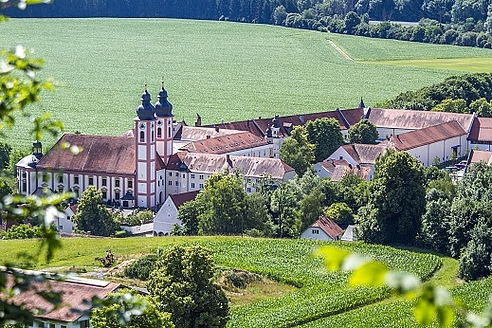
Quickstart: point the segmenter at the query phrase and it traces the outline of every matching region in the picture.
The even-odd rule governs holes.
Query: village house
[[[20,292],[13,297],[13,302],[24,305],[26,309],[38,312],[35,316],[36,320],[28,324],[27,327],[32,328],[86,328],[91,326],[89,321],[91,308],[90,301],[95,297],[102,299],[121,288],[120,284],[106,281],[76,277],[63,277],[63,279],[52,279],[49,274],[42,274],[48,278],[44,281],[37,281],[32,283],[32,288]],[[63,306],[57,307],[38,294],[47,291],[56,293],[60,293]],[[41,272],[23,270],[23,274],[39,275]],[[7,285],[11,284],[10,279],[8,275]]]
[[[324,240],[330,241],[335,240],[339,240],[343,233],[343,229],[337,224],[332,220],[322,215],[317,221],[312,224],[301,233],[301,238],[307,239]]]
[[[198,190],[193,191],[176,194],[172,194],[168,196],[168,197],[157,213],[154,219],[152,227],[153,232],[154,236],[165,236],[169,235],[172,229],[175,224],[180,225],[183,223],[178,219],[178,211],[181,205],[187,202],[195,199],[198,194]]]

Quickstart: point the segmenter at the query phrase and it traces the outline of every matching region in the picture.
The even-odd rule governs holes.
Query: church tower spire
[[[135,190],[136,206],[149,208],[156,205],[156,142],[155,131],[156,125],[155,108],[152,104],[150,95],[146,86],[141,98],[141,103],[136,109],[137,117],[134,119],[135,123],[135,133],[134,133],[136,149],[135,157],[136,163]]]
[[[155,108],[157,123],[156,121],[157,126],[156,130],[157,134],[156,141],[157,151],[159,155],[163,160],[165,164],[167,164],[170,156],[172,155],[173,149],[173,121],[172,104],[168,100],[168,94],[164,87],[163,82],[158,96],[158,100],[155,104]]]

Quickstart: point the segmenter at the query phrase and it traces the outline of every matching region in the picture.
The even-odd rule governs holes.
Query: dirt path
[[[341,54],[348,60],[350,61],[354,61],[350,56],[334,43],[333,41],[329,40],[328,41],[330,44],[331,45]]]

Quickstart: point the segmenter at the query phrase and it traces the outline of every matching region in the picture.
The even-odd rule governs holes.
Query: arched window
[[[144,131],[141,131],[140,134],[140,142],[144,142],[145,140],[145,135]]]
[[[170,138],[172,136],[171,133],[171,127],[168,127],[168,136],[166,137]]]
[[[151,133],[151,141],[154,142],[155,135],[153,130]]]
[[[162,128],[159,127],[157,130],[157,137],[160,138],[162,137]]]

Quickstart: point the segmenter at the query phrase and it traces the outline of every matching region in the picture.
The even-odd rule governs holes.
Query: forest
[[[153,0],[137,1],[133,0],[83,1],[56,1],[56,6],[30,6],[23,11],[16,8],[6,8],[5,13],[12,17],[68,17],[72,18],[87,17],[154,18],[173,18],[229,21],[251,23],[271,24],[329,32],[408,41],[492,48],[492,6],[488,0],[307,0],[206,0],[202,1],[178,0]]]

